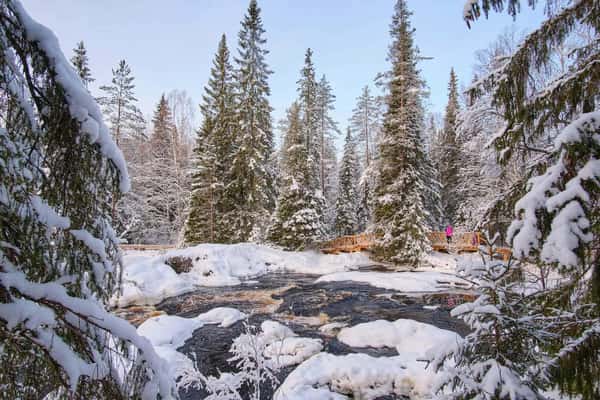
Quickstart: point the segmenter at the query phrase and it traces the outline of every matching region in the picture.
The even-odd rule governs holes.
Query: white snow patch
[[[317,279],[317,282],[346,281],[362,282],[385,289],[395,290],[408,293],[415,292],[435,292],[448,290],[448,288],[470,288],[471,284],[455,275],[434,271],[400,272],[387,273],[383,272],[369,272],[352,271],[348,272],[342,272],[325,275]]]
[[[260,340],[264,341],[265,345],[264,355],[270,362],[275,369],[291,365],[298,364],[321,351],[323,347],[322,342],[320,339],[298,337],[290,328],[276,321],[264,321],[261,325],[262,332],[259,336]]]
[[[438,349],[456,345],[462,339],[455,333],[411,320],[400,319],[394,322],[379,320],[342,329],[338,335],[340,341],[354,347],[395,347],[399,356],[377,358],[364,354],[351,354],[343,356],[337,356],[326,353],[320,353],[306,361],[290,374],[275,394],[275,400],[291,400],[310,399],[319,400],[346,399],[350,398],[371,399],[381,396],[393,394],[407,396],[411,398],[431,398],[436,377],[435,372],[426,369],[426,363],[418,360],[425,359],[436,353]]]
[[[330,336],[335,336],[337,331],[347,326],[347,324],[342,322],[334,322],[323,325],[319,329],[319,331],[324,334]]]
[[[373,399],[380,396],[393,393],[407,396],[418,395],[420,388],[421,377],[411,373],[410,369],[405,366],[400,357],[383,357],[377,358],[364,354],[353,354],[338,356],[326,353],[319,353],[303,363],[290,374],[276,392],[274,398],[276,400],[339,400],[352,398],[359,399]],[[341,393],[349,394],[353,397],[349,397]]]
[[[376,348],[387,347],[395,347],[398,354],[408,360],[415,360],[429,358],[431,352],[440,346],[446,349],[456,345],[461,339],[459,335],[451,331],[446,330],[427,324],[408,319],[400,319],[393,322],[380,320],[359,324],[355,326],[342,329],[337,336],[340,341],[352,347],[372,347]]]
[[[425,263],[429,264],[437,270],[445,270],[453,273],[456,269],[457,263],[457,256],[455,255],[439,252],[435,252],[428,253],[424,258]]]

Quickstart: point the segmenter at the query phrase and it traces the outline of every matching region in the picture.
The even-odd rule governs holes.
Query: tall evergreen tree
[[[361,94],[357,99],[357,103],[355,107],[350,121],[350,125],[355,137],[358,146],[357,153],[360,160],[360,174],[358,190],[358,218],[359,230],[364,231],[372,220],[373,197],[376,179],[376,169],[374,163],[377,154],[376,139],[379,135],[381,124],[381,107],[376,97],[372,95],[368,86],[365,86]]]
[[[302,123],[302,127],[305,137],[305,143],[307,150],[309,174],[310,178],[307,183],[311,188],[321,190],[323,187],[321,180],[320,168],[321,162],[321,154],[319,146],[320,141],[319,132],[319,116],[317,98],[319,88],[315,76],[315,70],[312,58],[313,51],[309,47],[305,54],[305,59],[300,78],[297,82],[299,95],[298,102],[300,108]]]
[[[224,192],[230,180],[229,169],[233,154],[234,137],[236,130],[233,78],[233,70],[229,60],[229,51],[227,47],[225,34],[223,34],[211,70],[211,76],[206,87],[201,108],[203,123],[199,131],[194,154],[194,166],[192,195],[189,213],[184,234],[184,241],[189,244],[206,242],[217,243],[230,242],[232,232],[224,216],[234,209],[234,205],[228,202]]]
[[[288,111],[286,125],[287,129],[284,141],[281,171],[282,177],[282,185],[278,199],[276,212],[268,233],[268,240],[291,250],[302,249],[323,238],[325,234],[325,227],[322,213],[325,206],[325,200],[318,189],[309,183],[314,177],[308,167],[309,160],[306,135],[303,129],[303,123],[299,105],[295,102]]]
[[[336,152],[334,139],[339,130],[336,121],[334,121],[330,114],[334,109],[335,96],[330,84],[324,74],[317,85],[316,102],[316,108],[318,123],[318,142],[320,162],[319,163],[320,172],[321,190],[324,196],[330,205],[334,204],[337,188],[337,178],[336,174],[337,164]]]
[[[367,169],[373,160],[376,152],[375,139],[380,128],[380,109],[376,97],[372,95],[369,86],[365,86],[362,91],[361,95],[356,100],[357,102],[350,121],[352,129],[360,146],[357,152],[360,155],[363,169]]]
[[[270,92],[267,80],[271,73],[265,59],[269,51],[264,48],[266,40],[263,36],[265,32],[256,0],[251,0],[238,37],[239,56],[235,59],[237,65],[236,78],[236,88],[239,129],[232,161],[232,179],[227,188],[227,195],[232,204],[236,204],[236,209],[230,214],[228,219],[234,228],[233,241],[246,241],[260,237],[267,220],[275,205],[274,175],[271,166],[274,147],[271,116],[271,107],[268,100]]]
[[[73,50],[74,54],[71,60],[76,69],[78,74],[86,88],[90,85],[88,84],[96,80],[92,78],[91,71],[88,64],[89,62],[86,49],[83,41],[77,42],[77,47]]]
[[[121,60],[116,69],[112,70],[113,77],[110,85],[101,86],[100,89],[105,92],[105,96],[99,98],[98,101],[103,108],[103,113],[109,122],[111,131],[118,147],[125,137],[135,135],[145,123],[142,113],[136,105],[137,100],[134,93],[135,85],[133,82],[134,78],[131,74],[131,69],[125,60]]]
[[[337,198],[335,206],[336,213],[335,224],[335,230],[338,235],[349,235],[354,234],[358,231],[357,208],[357,194],[358,162],[355,149],[356,145],[350,129],[348,128],[345,140],[344,151],[339,172],[339,182]]]
[[[423,124],[423,109],[421,103],[422,82],[417,69],[417,53],[413,41],[414,31],[411,27],[409,19],[411,14],[404,0],[396,2],[395,11],[391,26],[392,43],[389,53],[389,57],[392,63],[392,78],[389,82],[389,95],[387,99],[387,110],[385,115],[378,164],[379,176],[376,188],[374,212],[374,230],[380,236],[374,249],[375,256],[380,259],[416,266],[427,247],[427,239],[425,229],[425,214],[422,197],[425,187],[421,170],[424,162],[422,134]]]
[[[13,399],[68,398],[119,399],[146,397],[171,398],[177,395],[174,382],[148,340],[139,336],[134,327],[106,310],[110,298],[118,291],[121,269],[120,251],[112,225],[112,203],[115,197],[128,190],[129,184],[125,162],[105,125],[99,108],[65,57],[53,32],[31,18],[18,0],[0,0],[0,134],[0,377],[1,397]]]
[[[458,220],[458,216],[457,211],[460,204],[460,198],[458,189],[459,181],[459,170],[461,163],[461,147],[457,133],[457,119],[460,109],[458,94],[458,83],[456,75],[453,68],[450,70],[450,78],[448,88],[448,101],[445,112],[443,128],[435,144],[438,148],[438,158],[435,163],[438,171],[439,180],[441,185],[441,204],[445,219],[450,223],[456,224]]]
[[[170,108],[165,95],[163,93],[156,107],[152,121],[152,130],[150,138],[147,144],[148,150],[147,158],[143,164],[145,170],[142,176],[138,177],[139,195],[145,204],[144,227],[148,240],[157,243],[174,243],[181,228],[186,199],[181,196],[180,189],[180,172],[184,165],[179,164],[181,158],[177,156],[181,151],[179,139]]]
[[[162,159],[168,159],[171,157],[173,145],[177,143],[176,134],[176,128],[172,116],[171,109],[167,101],[165,94],[163,93],[156,107],[152,120],[152,134],[150,138],[152,145],[152,150],[154,157]]]

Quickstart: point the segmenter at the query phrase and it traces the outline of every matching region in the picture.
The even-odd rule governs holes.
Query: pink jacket
[[[451,225],[448,225],[445,230],[446,237],[447,236],[452,236],[453,234],[453,229]]]

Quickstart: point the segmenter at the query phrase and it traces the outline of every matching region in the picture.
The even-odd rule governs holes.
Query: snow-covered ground
[[[371,272],[351,271],[349,272],[341,272],[325,275],[317,279],[317,282],[346,281],[350,281],[366,283],[380,288],[400,291],[408,294],[412,293],[444,291],[454,288],[469,288],[471,284],[451,273],[433,271],[397,272]]]
[[[123,307],[131,304],[148,305],[156,304],[166,298],[179,295],[193,290],[199,286],[227,286],[240,284],[242,280],[260,276],[269,272],[280,271],[288,271],[321,275],[330,273],[350,270],[373,263],[365,253],[351,253],[336,255],[326,255],[314,251],[290,252],[250,243],[241,243],[232,245],[204,244],[184,249],[169,251],[165,253],[135,251],[124,255],[124,269],[122,295],[113,298],[113,304]],[[178,274],[165,262],[172,257],[186,257],[192,260],[193,267],[189,272]]]

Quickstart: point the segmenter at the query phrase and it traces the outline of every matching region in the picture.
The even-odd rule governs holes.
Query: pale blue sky
[[[135,76],[136,93],[145,116],[150,114],[162,93],[174,89],[185,89],[192,97],[195,103],[199,103],[220,35],[224,32],[228,38],[230,49],[235,48],[240,22],[247,8],[247,0],[21,0],[34,18],[53,29],[60,41],[63,50],[70,57],[77,41],[84,40],[88,51],[94,82],[90,90],[98,96],[97,86],[110,82],[112,69],[122,57],[129,63]],[[306,48],[312,47],[318,75],[326,74],[337,97],[335,117],[341,127],[345,127],[361,88],[372,81],[376,74],[387,69],[386,55],[389,42],[388,30],[395,0],[259,0],[270,53],[267,60],[274,73],[270,79],[275,122],[296,96],[296,84]],[[469,31],[462,18],[463,0],[409,0],[409,6],[414,12],[412,23],[416,30],[416,41],[423,55],[435,58],[421,63],[422,73],[431,89],[430,110],[442,112],[446,102],[448,74],[451,66],[455,68],[461,83],[470,80],[474,51],[485,47],[513,21],[507,14],[493,14],[489,20],[477,21]],[[530,29],[541,22],[543,10],[523,9],[516,22],[519,29]]]

